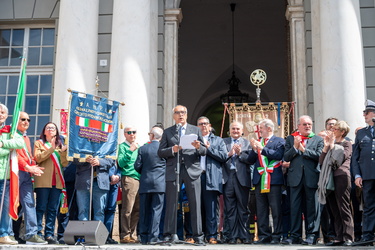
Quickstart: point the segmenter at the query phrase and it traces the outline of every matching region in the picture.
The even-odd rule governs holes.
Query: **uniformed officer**
[[[355,146],[352,157],[352,170],[356,185],[363,188],[364,207],[363,210],[363,220],[361,245],[372,245],[372,243],[368,243],[368,241],[374,240],[375,224],[375,195],[374,197],[375,189],[375,141],[374,132],[375,110],[375,104],[372,100],[367,100],[365,105],[366,105],[363,115],[368,126],[359,130],[357,133],[355,140]]]

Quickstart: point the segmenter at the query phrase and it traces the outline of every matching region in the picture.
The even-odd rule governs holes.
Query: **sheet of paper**
[[[188,134],[190,135],[185,135],[181,136],[180,141],[180,145],[182,148],[183,149],[195,149],[195,148],[191,143],[195,140],[197,140],[198,136],[195,134]]]

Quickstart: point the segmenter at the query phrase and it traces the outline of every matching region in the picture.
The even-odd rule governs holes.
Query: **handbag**
[[[333,171],[330,174],[330,176],[326,185],[326,191],[327,193],[335,190],[334,180]]]

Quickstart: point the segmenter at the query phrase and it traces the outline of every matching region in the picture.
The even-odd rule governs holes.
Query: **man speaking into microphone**
[[[185,184],[185,188],[188,198],[191,217],[191,223],[195,244],[204,244],[204,239],[202,231],[201,204],[201,182],[200,177],[202,170],[200,167],[200,156],[205,156],[207,148],[203,144],[203,140],[201,132],[199,128],[187,123],[187,107],[178,104],[173,110],[173,117],[176,124],[166,129],[165,130],[161,140],[158,152],[159,157],[166,159],[166,193],[166,205],[164,227],[164,240],[174,242],[178,240],[177,234],[177,222],[176,218],[177,204],[177,185]],[[193,149],[186,149],[179,147],[181,136],[194,134],[199,137],[192,142]],[[177,178],[176,169],[178,161],[180,165],[179,183],[176,183]]]

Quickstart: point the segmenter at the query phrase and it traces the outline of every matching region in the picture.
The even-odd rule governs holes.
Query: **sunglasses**
[[[134,134],[136,134],[137,131],[127,131],[126,133],[129,135]]]
[[[27,118],[23,118],[19,119],[22,121],[26,121],[30,122],[31,120]]]

